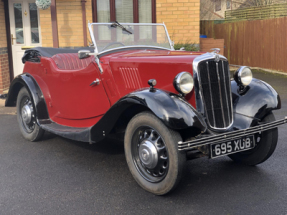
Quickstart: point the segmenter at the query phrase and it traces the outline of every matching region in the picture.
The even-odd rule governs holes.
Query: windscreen
[[[89,26],[92,39],[93,43],[99,53],[113,49],[124,47],[137,46],[149,46],[163,48],[167,49],[171,49],[171,47],[168,35],[164,25],[162,24],[155,24],[125,23],[93,23]]]

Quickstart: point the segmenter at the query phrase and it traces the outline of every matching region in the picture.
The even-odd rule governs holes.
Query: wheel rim
[[[23,127],[27,133],[31,133],[34,131],[36,122],[36,118],[35,117],[33,105],[31,99],[28,97],[23,97],[20,104],[21,104],[20,107],[19,111],[21,120]]]
[[[169,163],[168,153],[167,148],[163,139],[158,132],[154,129],[150,127],[146,126],[142,126],[137,129],[134,133],[132,140],[132,155],[134,164],[136,168],[141,175],[144,179],[150,182],[155,183],[162,181],[165,177],[168,171]]]

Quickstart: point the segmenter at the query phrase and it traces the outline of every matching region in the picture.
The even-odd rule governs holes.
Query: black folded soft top
[[[26,50],[23,57],[22,58],[22,62],[24,63],[27,61],[36,62],[40,62],[40,58],[38,57],[47,57],[49,58],[57,54],[64,53],[78,53],[79,50],[89,50],[92,52],[95,50],[91,47],[81,47],[73,49],[69,48],[54,48],[40,47],[36,47],[31,49]]]
[[[95,50],[91,47],[81,47],[73,49],[69,48],[56,48],[38,47],[34,47],[36,48],[29,49],[24,52],[27,53],[32,51],[36,51],[38,52],[40,56],[47,57],[52,57],[54,55],[61,53],[78,53],[79,50],[90,50],[91,52]]]

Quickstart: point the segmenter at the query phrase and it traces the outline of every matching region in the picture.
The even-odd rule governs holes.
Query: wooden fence
[[[219,48],[220,50],[219,54],[224,55],[224,39],[220,39],[206,38],[200,38],[200,51],[203,52],[208,52],[212,51],[211,49],[215,48]]]
[[[241,65],[245,65],[254,67],[258,67],[270,69],[285,72],[287,73],[287,17],[282,18],[270,19],[263,20],[245,21],[229,23],[216,24],[212,21],[201,21],[200,33],[205,35],[209,38],[220,39],[224,39],[225,43],[225,55],[229,60],[230,64]]]
[[[283,4],[278,4],[265,6],[257,7],[250,7],[239,9],[233,10],[229,10],[225,11],[225,22],[229,22],[247,20],[264,19],[271,18],[275,18],[287,16],[287,4],[285,3]]]

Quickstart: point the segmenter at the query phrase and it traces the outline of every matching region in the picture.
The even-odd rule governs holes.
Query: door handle
[[[11,36],[11,42],[13,46],[13,40],[18,38],[14,38],[12,33]]]
[[[100,81],[98,78],[90,84],[90,86],[97,85],[99,85]]]

